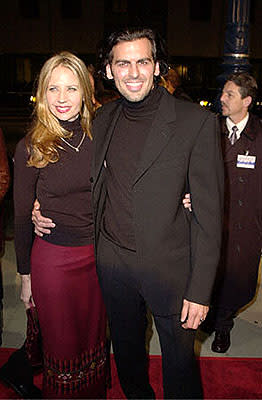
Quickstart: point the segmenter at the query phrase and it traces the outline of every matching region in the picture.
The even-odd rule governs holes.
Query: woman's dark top
[[[49,163],[45,168],[27,167],[28,154],[25,144],[25,137],[18,143],[15,154],[14,183],[15,229],[15,244],[17,259],[17,268],[19,273],[24,274],[30,273],[30,255],[34,237],[31,213],[35,199],[39,199],[42,216],[51,218],[56,225],[50,235],[44,235],[43,239],[53,244],[65,246],[81,246],[93,243],[93,218],[91,204],[91,194],[90,173],[92,153],[92,141],[86,136],[78,152],[61,142],[63,149],[59,150],[59,161],[55,163]],[[72,122],[60,122],[63,127],[69,131],[74,131],[71,139],[65,139],[75,147],[80,143],[83,133],[79,118]]]

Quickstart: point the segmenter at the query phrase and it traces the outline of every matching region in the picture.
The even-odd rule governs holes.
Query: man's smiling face
[[[132,41],[123,41],[114,46],[112,50],[113,54],[112,63],[107,65],[106,69],[107,79],[114,79],[118,91],[128,100],[132,102],[137,102],[142,100],[147,96],[154,85],[154,76],[159,76],[159,66],[158,62],[155,63],[152,56],[152,50],[150,42],[146,37]]]

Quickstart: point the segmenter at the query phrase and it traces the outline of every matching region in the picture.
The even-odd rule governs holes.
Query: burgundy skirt
[[[93,245],[73,247],[68,247],[51,244],[37,237],[33,245],[31,260],[32,293],[37,308],[43,343],[44,363],[43,398],[105,398],[105,390],[107,374],[106,323],[106,314],[96,272],[94,249]]]

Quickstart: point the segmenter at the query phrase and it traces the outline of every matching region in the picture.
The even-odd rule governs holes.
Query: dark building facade
[[[174,65],[182,77],[183,84],[196,100],[216,88],[216,77],[221,71],[221,65],[223,54],[225,27],[227,12],[227,0],[164,0],[160,1],[150,0],[35,0],[10,0],[1,3],[0,24],[1,41],[0,46],[0,68],[1,72],[0,83],[0,102],[8,104],[14,102],[23,105],[28,97],[32,93],[33,83],[41,66],[48,56],[58,51],[65,50],[73,51],[89,63],[95,63],[97,47],[103,36],[112,30],[127,26],[147,25],[154,28],[166,39],[169,51],[170,63]],[[261,43],[262,25],[262,0],[251,0],[250,49],[250,60],[253,72],[261,87],[262,83],[262,47]]]

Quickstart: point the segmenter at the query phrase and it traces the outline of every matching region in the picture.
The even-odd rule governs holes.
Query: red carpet
[[[211,357],[200,357],[200,366],[203,383],[205,399],[262,399],[262,358],[233,358]],[[162,379],[161,368],[161,360],[160,356],[150,356],[150,380],[158,399],[163,398],[161,384]],[[112,355],[112,388],[108,393],[108,399],[122,399],[124,396],[119,385]],[[13,399],[17,398],[16,394],[10,389],[0,382],[0,399]],[[2,348],[0,351],[0,367],[7,359],[14,349],[8,349]],[[35,384],[41,386],[41,375],[35,376]]]

